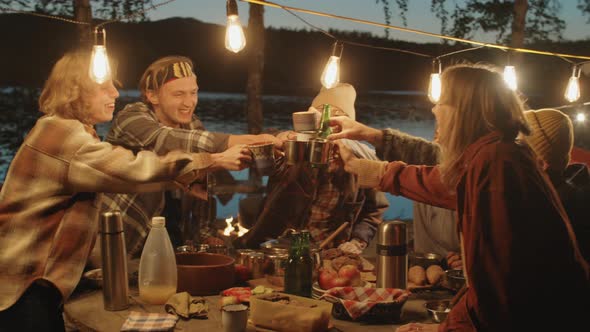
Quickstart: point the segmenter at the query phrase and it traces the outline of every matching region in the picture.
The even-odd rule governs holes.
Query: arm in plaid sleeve
[[[419,137],[410,135],[394,129],[384,129],[382,144],[375,145],[377,154],[381,160],[392,161],[403,161],[408,164],[425,165],[434,165],[438,163],[440,153],[440,149],[437,144]]]
[[[68,181],[75,191],[120,192],[124,193],[141,191],[145,192],[162,190],[172,179],[186,189],[190,183],[204,176],[213,163],[210,155],[205,153],[193,154],[178,152],[172,152],[163,156],[159,156],[150,151],[140,151],[137,155],[121,147],[117,147],[105,142],[100,142],[90,139],[90,135],[84,132],[79,135],[87,135],[89,138],[75,137],[71,139],[88,142],[79,147],[70,161],[68,172]]]
[[[156,118],[154,113],[144,103],[134,103],[127,106],[116,115],[114,119],[109,133],[106,140],[111,143],[124,146],[135,151],[140,150],[150,150],[162,155],[174,150],[179,150],[187,152],[207,152],[212,153],[221,152],[227,149],[230,135],[221,133],[206,131],[200,121],[196,117],[190,125],[190,129],[184,128],[173,128],[162,125]]]

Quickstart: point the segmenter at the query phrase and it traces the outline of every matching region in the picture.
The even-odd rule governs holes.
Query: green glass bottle
[[[286,293],[306,297],[311,297],[312,281],[312,270],[313,264],[309,250],[309,232],[292,232],[291,245],[289,256],[285,270],[285,286],[284,288]]]
[[[326,139],[332,132],[330,125],[330,113],[331,108],[330,104],[324,104],[321,120],[320,127],[318,134],[318,137]]]

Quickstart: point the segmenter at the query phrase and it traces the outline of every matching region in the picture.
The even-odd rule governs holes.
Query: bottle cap
[[[157,216],[152,218],[152,226],[164,226],[165,224],[165,217],[159,216]]]
[[[105,212],[100,215],[99,228],[99,232],[107,234],[112,233],[116,233],[123,232],[123,224],[120,212],[118,210]]]

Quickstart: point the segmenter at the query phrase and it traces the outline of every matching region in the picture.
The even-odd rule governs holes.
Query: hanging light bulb
[[[101,84],[111,78],[111,71],[108,57],[106,47],[106,31],[102,28],[98,27],[94,30],[95,40],[95,44],[93,48],[90,61],[89,74],[90,78],[97,83]]]
[[[586,118],[585,114],[580,112],[576,116],[576,121],[580,123],[581,123],[585,122]]]
[[[243,49],[246,45],[246,41],[242,26],[239,20],[238,13],[237,4],[235,0],[227,0],[226,4],[227,20],[227,25],[225,39],[225,47],[230,51],[237,53]]]
[[[321,78],[321,82],[324,87],[328,89],[334,87],[339,83],[340,79],[340,60],[342,55],[343,49],[343,44],[338,41],[334,43],[332,55],[330,57],[322,73]]]
[[[574,65],[572,75],[569,79],[564,95],[565,99],[570,103],[574,102],[579,99],[580,95],[579,79],[580,71],[576,69],[578,68]]]
[[[430,76],[430,81],[428,89],[428,96],[429,100],[433,103],[437,103],[440,99],[442,86],[441,79],[441,63],[439,59],[435,59],[433,62],[433,71]]]
[[[514,91],[517,89],[517,79],[516,74],[515,67],[510,65],[506,65],[504,69],[504,80],[507,84],[508,88]]]

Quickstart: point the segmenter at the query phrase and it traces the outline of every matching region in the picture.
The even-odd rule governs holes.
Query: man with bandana
[[[188,152],[201,152],[218,153],[238,144],[250,144],[263,141],[271,141],[278,147],[282,146],[282,141],[270,134],[250,135],[236,135],[207,131],[199,119],[194,113],[198,100],[198,84],[191,59],[180,56],[167,56],[154,61],[142,75],[139,85],[142,101],[130,104],[116,114],[106,140],[110,143],[123,146],[133,151],[150,150],[160,155],[173,150],[180,150]],[[199,232],[200,226],[207,216],[207,205],[205,201],[183,194],[179,190],[138,194],[105,194],[98,198],[101,212],[119,209],[124,215],[126,246],[131,258],[140,255],[149,230],[149,225],[152,217],[160,215],[166,217],[166,225],[174,245],[182,244],[181,224],[191,225],[195,232]],[[219,241],[213,237],[207,240],[214,244]]]

